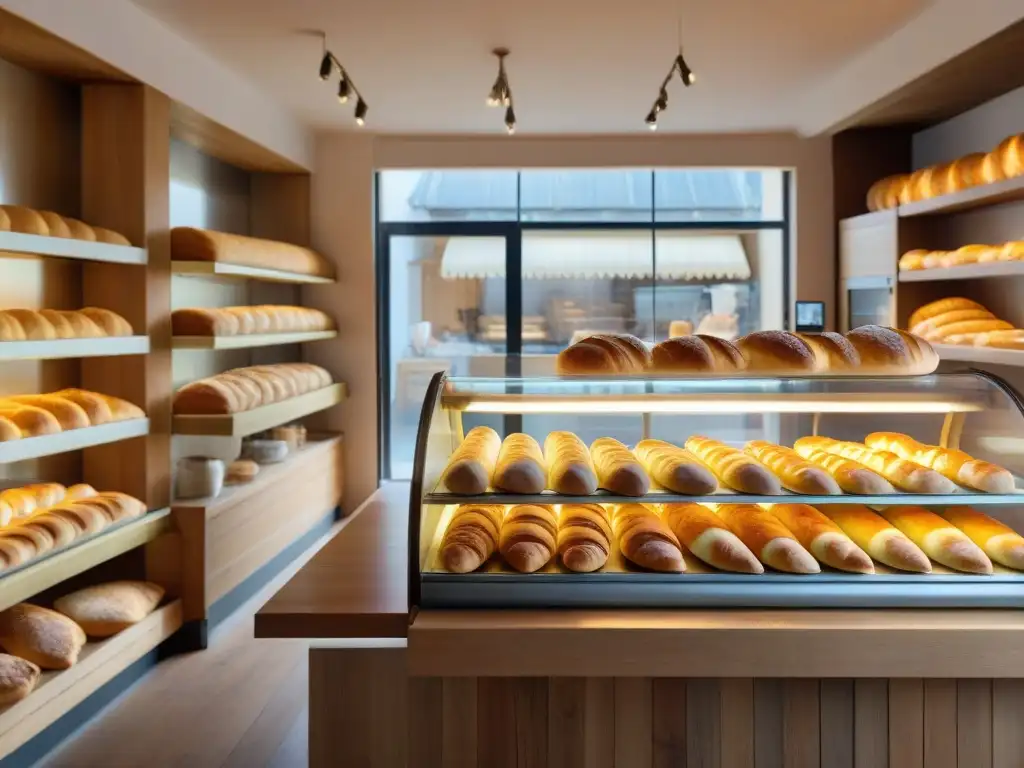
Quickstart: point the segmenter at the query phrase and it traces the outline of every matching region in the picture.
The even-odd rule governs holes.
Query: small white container
[[[183,499],[212,498],[218,496],[223,488],[225,476],[225,465],[222,460],[203,457],[187,457],[179,460],[177,467],[176,498]]]
[[[289,443],[283,440],[266,440],[262,439],[247,441],[243,447],[243,458],[249,458],[260,464],[267,464],[278,463],[285,460],[289,454]]]

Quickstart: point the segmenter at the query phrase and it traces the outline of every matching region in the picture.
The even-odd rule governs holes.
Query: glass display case
[[[613,539],[607,564],[596,572],[579,574],[565,569],[556,556],[542,569],[525,575],[507,567],[497,553],[472,573],[449,573],[441,566],[437,552],[446,528],[459,504],[549,504],[557,513],[564,503],[599,503],[613,511],[618,503],[639,502],[649,505],[688,501],[711,505],[738,503],[858,504],[875,510],[911,504],[942,512],[948,506],[970,505],[1021,533],[1024,526],[1024,408],[1015,390],[993,375],[972,371],[915,377],[728,378],[453,378],[440,373],[431,381],[420,417],[410,504],[410,603],[423,608],[771,607],[1024,607],[1024,574],[995,563],[991,575],[961,573],[934,563],[930,574],[895,571],[876,562],[874,574],[842,573],[823,566],[819,574],[795,575],[767,569],[760,575],[719,572],[684,551],[685,573],[656,573],[636,568],[622,557]],[[682,446],[691,435],[705,435],[741,449],[751,439],[789,446],[803,436],[822,436],[860,443],[872,431],[901,432],[915,439],[1001,465],[1014,475],[1016,488],[1010,492],[984,493],[960,486],[938,496],[898,492],[880,495],[746,495],[722,487],[708,496],[688,496],[655,489],[640,498],[614,495],[600,489],[592,496],[561,496],[548,491],[528,496],[489,491],[474,497],[452,495],[439,483],[442,473],[466,432],[478,425],[490,425],[501,436],[524,431],[542,444],[551,430],[572,430],[587,444],[606,435],[631,446],[648,437]]]

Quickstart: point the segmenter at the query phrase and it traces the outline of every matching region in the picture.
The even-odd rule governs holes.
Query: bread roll
[[[904,533],[932,559],[952,569],[970,573],[989,574],[993,573],[993,566],[987,555],[964,533],[936,514],[918,506],[903,505],[880,509],[878,513]]]
[[[171,230],[171,247],[173,260],[214,262],[227,263],[333,278],[333,270],[329,262],[319,254],[307,248],[290,244],[194,228],[178,227]]]
[[[968,506],[948,507],[941,513],[942,517],[962,531],[993,560],[1009,568],[1024,571],[1024,537],[1002,523]]]
[[[6,213],[11,231],[24,234],[49,236],[49,229],[43,217],[35,210],[21,206],[9,205],[1,205],[0,209]]]
[[[939,314],[912,327],[911,332],[917,335],[925,336],[931,332],[945,326],[965,321],[994,319],[994,315],[986,309],[966,309],[964,310],[956,310]]]
[[[74,239],[93,242],[96,241],[96,235],[93,229],[79,220],[67,217],[63,217],[65,224],[68,228],[70,237]]]
[[[484,493],[490,485],[502,440],[494,430],[486,426],[479,426],[472,429],[454,452],[441,476],[441,483],[452,493],[462,495],[475,495]]]
[[[62,429],[61,424],[52,413],[41,408],[16,403],[9,400],[0,400],[0,416],[15,424],[21,431],[23,438],[35,437],[59,433]]]
[[[561,504],[558,523],[557,550],[563,564],[567,569],[575,572],[588,573],[603,568],[610,553],[613,533],[606,511],[600,504]]]
[[[71,502],[63,502],[45,510],[45,514],[61,517],[69,522],[75,527],[76,537],[92,535],[100,532],[110,525],[111,521],[110,516],[99,506],[88,503],[90,500]]]
[[[835,523],[828,517],[811,506],[804,504],[772,504],[769,510],[819,562],[838,570],[857,573],[874,573],[874,567],[870,557]]]
[[[670,322],[669,331],[669,338],[688,336],[693,333],[693,323],[688,320],[674,320]]]
[[[648,439],[639,442],[634,451],[641,463],[647,475],[662,487],[676,493],[691,495],[706,495],[714,492],[718,486],[717,478],[696,457],[684,449],[660,440]]]
[[[2,311],[0,311],[0,342],[11,341],[23,341],[27,339],[24,329],[16,319],[7,315]]]
[[[77,405],[84,410],[91,425],[95,426],[108,423],[113,420],[113,415],[110,407],[104,397],[95,393],[78,389],[66,389],[54,394]]]
[[[895,329],[878,326],[868,325],[856,329],[847,333],[845,338],[853,344],[860,356],[860,371],[864,373],[889,373],[916,374],[931,373],[937,366],[938,358],[930,347],[926,348],[929,354],[927,360],[922,356],[924,348]]]
[[[710,566],[725,571],[755,574],[764,573],[763,566],[748,548],[715,513],[700,504],[688,502],[663,504],[660,511],[663,519],[680,542],[695,556]]]
[[[961,297],[953,297],[932,302],[924,305],[911,314],[907,325],[912,328],[927,320],[950,311],[973,309],[978,310],[986,310],[985,307],[971,300]]]
[[[896,207],[899,202],[899,193],[910,177],[905,174],[886,177],[874,183],[869,189],[867,195],[867,207],[869,211],[876,211]]]
[[[46,508],[57,504],[64,500],[67,496],[68,490],[62,485],[58,483],[39,483],[24,486],[18,489],[11,490],[31,495],[35,500],[35,506],[39,508]]]
[[[55,611],[22,602],[0,613],[0,644],[7,651],[44,669],[67,669],[74,665],[86,640],[85,633],[74,621]]]
[[[107,404],[111,412],[112,421],[123,421],[146,418],[146,414],[140,407],[124,399],[100,394]]]
[[[783,493],[779,479],[770,471],[750,456],[721,442],[703,436],[694,436],[686,441],[686,448],[703,462],[714,474],[723,485],[743,493],[762,495],[777,495]]]
[[[926,250],[916,249],[904,253],[900,258],[898,264],[899,271],[911,271],[925,269],[924,261],[925,257],[929,255],[930,252]]]
[[[541,493],[546,485],[546,475],[544,458],[539,445],[532,436],[521,433],[512,433],[504,439],[497,457],[492,479],[494,487],[510,493],[535,494]]]
[[[964,452],[921,443],[902,433],[877,432],[868,435],[865,439],[865,444],[875,450],[889,451],[907,460],[936,471],[955,482],[980,491],[994,493],[1012,493],[1015,489],[1015,482],[1012,473],[997,465],[976,459]]]
[[[10,525],[14,518],[14,513],[12,507],[4,500],[0,497],[0,529]]]
[[[734,343],[747,361],[747,372],[777,375],[797,375],[817,372],[824,369],[826,362],[818,356],[809,344],[794,334],[782,331],[759,331],[740,338]]]
[[[844,372],[856,369],[860,366],[860,357],[855,347],[841,334],[830,332],[824,332],[815,334],[799,333],[795,335],[807,344],[815,354],[819,361],[824,361],[824,370],[832,372]]]
[[[718,373],[727,374],[743,370],[746,366],[746,362],[740,351],[729,341],[714,336],[701,335],[697,336],[684,336],[671,338],[656,345],[651,352],[652,357],[651,370],[658,373]]]
[[[1002,261],[1009,261],[1024,260],[1024,240],[1010,241],[999,248],[997,254],[997,260]]]
[[[71,237],[70,229],[63,218],[57,214],[49,211],[38,211],[39,214],[47,225],[49,236],[54,237],[67,238]]]
[[[108,309],[92,307],[86,307],[79,311],[90,319],[104,331],[109,337],[122,337],[134,335],[132,327],[125,318]]]
[[[470,504],[457,507],[443,536],[439,551],[440,560],[446,570],[456,573],[466,573],[477,569],[492,555],[497,548],[504,509],[502,505],[478,505]]]
[[[980,347],[987,347],[1007,349],[1024,349],[1024,330],[1016,329],[1011,331],[997,331],[959,336],[951,336],[945,340],[950,343],[954,343],[959,339],[969,340],[970,344]]]
[[[141,581],[116,581],[88,587],[59,598],[54,602],[55,609],[77,623],[88,637],[101,638],[109,637],[142,621],[156,609],[164,595],[164,589],[157,584]]]
[[[715,507],[715,512],[753,553],[766,565],[780,571],[801,574],[820,573],[820,568],[813,556],[804,549],[796,538],[770,513],[753,504],[722,504]]]
[[[933,330],[924,335],[926,340],[940,343],[950,336],[958,334],[975,333],[1013,329],[1013,325],[1005,321],[994,319],[985,319],[981,320],[974,320],[952,323]]]
[[[107,336],[106,332],[89,317],[79,311],[59,311],[59,313],[67,322],[71,326],[72,338],[82,339],[87,338],[102,338]]]
[[[38,311],[29,309],[8,309],[1,312],[18,322],[23,329],[26,340],[54,340],[58,338],[57,333],[52,324],[42,315]]]
[[[549,433],[544,444],[544,457],[547,470],[547,487],[556,493],[567,495],[588,495],[596,492],[598,486],[597,477],[589,451],[585,443],[571,432],[558,431]]]
[[[113,245],[130,246],[131,242],[123,235],[110,229],[92,226],[96,239],[95,241]]]
[[[238,335],[240,328],[239,315],[224,310],[212,309],[189,309],[175,310],[172,314],[172,333],[176,336],[209,336],[222,337]]]
[[[178,414],[209,415],[223,415],[235,413],[245,410],[238,390],[227,381],[214,378],[208,378],[189,383],[178,390],[173,399],[173,413]]]
[[[248,483],[255,479],[259,472],[260,468],[256,462],[248,459],[239,459],[228,465],[225,476],[225,483],[229,485],[236,485]]]
[[[829,453],[811,444],[803,443],[798,440],[794,447],[796,453],[803,458],[828,472],[844,492],[861,495],[870,495],[891,494],[896,492],[892,484],[877,473],[858,463],[836,454]]]
[[[628,560],[639,567],[661,572],[673,572],[680,573],[685,571],[685,565],[678,540],[658,515],[646,505],[635,503],[615,505],[612,514],[613,530],[621,553]]]
[[[42,309],[37,311],[53,328],[56,334],[56,339],[68,339],[75,338],[75,334],[74,329],[64,313],[56,310]]]
[[[98,494],[93,487],[87,484],[77,484],[67,488],[62,497],[61,500],[73,501],[76,500],[90,498]]]
[[[4,531],[0,531],[0,569],[4,570],[18,567],[29,562],[37,556],[38,550],[30,537],[26,537],[6,535]]]
[[[745,452],[763,464],[777,476],[784,487],[796,493],[811,495],[830,495],[842,493],[839,484],[826,470],[804,459],[793,450],[764,441],[749,441],[745,447]]]
[[[34,513],[25,518],[14,522],[19,527],[39,529],[43,531],[52,539],[54,548],[60,548],[71,544],[80,534],[80,528],[78,524],[64,515],[54,514],[45,509]]]
[[[991,259],[991,255],[996,249],[989,245],[971,244],[962,247],[954,251],[943,254],[939,260],[939,266],[946,268],[968,264],[983,262]]]
[[[639,497],[649,493],[650,481],[642,465],[627,447],[615,439],[608,437],[595,439],[591,446],[591,457],[597,474],[599,487],[618,495]]]
[[[820,505],[816,508],[840,527],[852,540],[875,560],[887,566],[900,570],[918,573],[929,573],[932,569],[931,563],[925,553],[903,533],[878,514],[865,506],[860,505],[842,504],[844,505]]]
[[[1024,133],[1008,137],[1001,142],[992,153],[999,158],[1003,176],[1008,179],[1024,175]]]
[[[79,406],[69,400],[56,395],[22,395],[8,398],[4,402],[8,402],[40,408],[49,412],[56,418],[62,430],[72,430],[90,426],[90,421],[85,411]],[[0,402],[0,408],[4,404]]]
[[[264,313],[257,308],[243,307],[230,307],[222,309],[222,313],[228,316],[234,321],[228,320],[227,329],[230,332],[234,330],[232,326],[237,325],[237,331],[233,331],[238,335],[252,335],[258,333],[265,333],[269,328],[269,323]],[[264,318],[263,330],[259,330],[258,318]],[[204,334],[208,335],[219,335],[217,334]]]
[[[650,366],[651,353],[643,343],[635,337],[625,334],[595,334],[579,341],[559,353],[556,363],[558,374],[563,375],[600,374],[641,374]]]
[[[856,443],[837,441],[822,437],[816,438],[809,437],[798,440],[797,445],[805,445],[839,455],[859,463],[878,473],[900,490],[910,493],[931,494],[947,494],[955,492],[955,485],[936,471],[906,460],[891,452],[874,450]]]
[[[506,563],[519,572],[532,573],[545,566],[555,556],[558,525],[556,513],[551,505],[531,505],[525,504],[512,506],[506,514],[502,522],[499,539],[499,550]]]
[[[16,656],[3,653],[0,657],[0,707],[7,707],[25,698],[34,690],[40,675],[40,669],[37,665]]]
[[[11,227],[11,222],[9,217],[7,213],[1,205],[0,207],[0,231],[10,231]]]
[[[5,442],[13,440],[21,439],[22,435],[21,429],[11,420],[5,416],[0,416],[0,442]]]

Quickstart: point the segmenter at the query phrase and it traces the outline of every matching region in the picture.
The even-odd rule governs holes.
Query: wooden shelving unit
[[[951,361],[1019,367],[1024,367],[1024,350],[1004,349],[945,344],[932,344],[942,361]]]
[[[337,338],[337,331],[311,331],[309,332],[296,332],[231,336],[175,336],[172,340],[172,348],[177,349],[204,350],[230,350],[248,348],[253,348],[310,342]]]
[[[230,415],[177,415],[173,417],[172,430],[175,435],[242,437],[266,430],[327,409],[342,402],[347,397],[347,386],[342,383],[335,383],[328,387],[277,403]]]
[[[148,336],[132,336],[128,337],[68,339],[37,341],[18,341],[0,342],[0,360],[10,361],[17,360],[41,360],[138,355],[148,354],[150,350],[150,342]]]
[[[0,235],[0,252],[30,256],[41,256],[118,264],[143,266],[147,264],[147,252],[145,248],[107,244],[103,243],[2,231]]]
[[[69,452],[118,442],[144,436],[149,434],[150,424],[148,419],[142,418],[65,431],[55,434],[0,443],[0,464],[11,463]]]
[[[172,273],[180,276],[203,277],[211,277],[231,279],[250,279],[271,282],[302,284],[326,284],[335,282],[334,278],[300,274],[276,270],[265,269],[240,265],[215,262],[181,261],[172,261]]]
[[[902,283],[984,279],[1024,277],[1024,262],[1018,261],[1007,261],[972,264],[967,264],[944,268],[938,268],[904,271],[899,273],[898,281]]]

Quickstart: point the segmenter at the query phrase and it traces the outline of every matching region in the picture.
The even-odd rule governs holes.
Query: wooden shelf
[[[149,419],[143,418],[105,424],[103,425],[65,431],[52,435],[26,438],[0,443],[0,464],[10,463],[68,452],[143,436],[149,434]]]
[[[333,278],[310,275],[217,262],[183,261],[172,261],[172,273],[180,276],[203,277],[216,277],[232,279],[253,279],[271,282],[310,284],[323,284],[336,282]]]
[[[175,336],[172,340],[172,347],[176,349],[209,350],[222,350],[261,347],[316,341],[337,338],[337,331],[326,331],[294,332],[229,336]]]
[[[1024,367],[1024,350],[1020,350],[945,344],[932,344],[942,361],[954,361],[974,363]]]
[[[20,360],[101,357],[149,354],[150,342],[148,336],[130,336],[128,337],[67,339],[40,341],[18,341],[0,342],[0,360]]]
[[[109,528],[94,535],[74,542],[67,547],[47,554],[20,567],[0,573],[0,610],[4,610],[76,575],[90,569],[119,555],[148,543],[171,529],[170,509],[163,509]]]
[[[182,626],[182,608],[180,600],[175,600],[159,608],[139,623],[103,641],[88,643],[83,649],[76,664],[68,670],[46,672],[41,676],[36,688],[28,697],[0,711],[0,757],[5,757],[49,726],[169,637]]]
[[[898,213],[900,218],[935,215],[953,213],[1015,201],[1024,200],[1024,175],[989,184],[973,187],[949,194],[899,206]]]
[[[904,271],[899,273],[898,281],[902,283],[911,282],[923,282],[1014,277],[1024,277],[1024,261],[1002,261],[960,265],[951,267]]]
[[[4,252],[22,255],[55,257],[80,260],[136,265],[145,265],[147,261],[147,251],[143,248],[117,245],[64,238],[34,235],[5,231],[0,234],[0,252]]]
[[[230,415],[174,415],[172,423],[172,433],[179,435],[242,437],[253,434],[329,408],[343,401],[347,396],[347,386],[342,383],[335,383],[328,387],[277,403]]]

